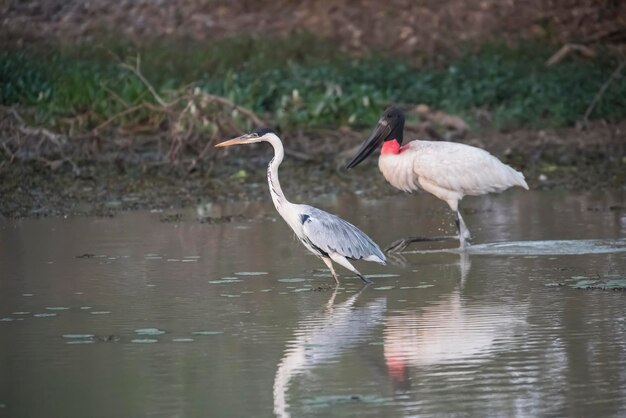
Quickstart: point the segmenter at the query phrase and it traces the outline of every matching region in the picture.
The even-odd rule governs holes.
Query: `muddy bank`
[[[268,199],[265,168],[272,154],[268,146],[238,147],[213,161],[198,164],[191,169],[188,165],[159,164],[106,158],[99,160],[66,162],[56,166],[37,160],[9,160],[5,154],[0,162],[0,213],[5,218],[47,216],[112,216],[120,211],[140,209],[159,209],[189,207],[200,203],[234,200]],[[532,189],[559,189],[582,190],[626,187],[626,168],[624,124],[609,126],[597,124],[587,131],[573,128],[541,131],[523,130],[513,132],[472,134],[463,142],[487,149],[512,166],[523,171]],[[322,153],[311,156],[312,161],[304,161],[288,155],[280,171],[284,190],[292,201],[304,201],[323,194],[357,193],[365,197],[378,197],[400,193],[387,184],[378,171],[376,159],[370,158],[363,166],[349,172],[342,171],[343,159],[361,139],[356,135],[336,153]]]

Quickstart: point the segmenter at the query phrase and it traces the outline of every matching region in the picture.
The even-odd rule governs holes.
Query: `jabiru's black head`
[[[382,115],[376,127],[370,135],[364,142],[356,154],[346,167],[348,169],[353,168],[364,160],[380,145],[386,141],[397,141],[400,146],[403,140],[403,134],[405,118],[401,109],[391,106]]]

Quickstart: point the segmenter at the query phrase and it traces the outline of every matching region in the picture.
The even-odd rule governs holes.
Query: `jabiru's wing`
[[[518,186],[529,189],[522,173],[503,163],[487,151],[467,145],[453,142],[423,141],[413,141],[407,144],[406,158],[413,158],[413,170],[416,175],[444,189],[461,193],[465,195],[480,195],[492,192],[499,192],[513,186]]]
[[[371,240],[368,236],[355,226],[337,216],[307,205],[301,205],[301,210],[300,219],[305,237],[303,238],[326,254],[336,253],[344,257],[357,260],[362,259],[385,264],[385,257],[378,245]]]

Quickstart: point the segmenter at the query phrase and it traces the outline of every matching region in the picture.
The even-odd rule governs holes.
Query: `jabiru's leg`
[[[339,281],[333,266],[332,263],[331,259],[327,257],[321,257],[322,259],[329,269],[337,285],[339,284]]]
[[[456,212],[456,220],[455,220],[457,228],[458,233],[458,237],[460,244],[460,248],[464,248],[470,244],[467,241],[471,240],[471,236],[469,231],[465,224],[465,223],[461,215],[459,209]]]
[[[385,252],[398,252],[402,251],[410,244],[416,242],[434,242],[452,240],[457,240],[457,236],[440,236],[430,237],[415,236],[411,237],[407,237],[399,239],[391,243],[385,250]]]
[[[365,278],[345,257],[341,255],[336,253],[331,253],[333,254],[329,254],[330,258],[334,261],[356,274],[364,283],[371,283],[371,281]]]

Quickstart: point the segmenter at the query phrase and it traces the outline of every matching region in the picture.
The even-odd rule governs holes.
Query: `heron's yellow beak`
[[[257,136],[252,134],[244,134],[242,136],[219,143],[214,146],[217,147],[227,147],[232,145],[249,143],[251,139],[256,138],[257,138]]]

